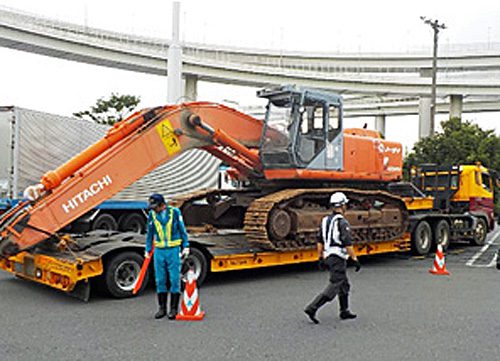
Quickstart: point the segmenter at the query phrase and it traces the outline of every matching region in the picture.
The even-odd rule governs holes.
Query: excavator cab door
[[[340,108],[336,105],[321,101],[308,101],[306,105],[301,107],[299,118],[300,125],[297,133],[294,154],[295,152],[298,167],[303,168],[321,170],[338,170],[342,168],[342,143],[340,113]]]
[[[266,169],[291,169],[342,170],[343,148],[342,125],[342,105],[340,97],[310,89],[299,89],[286,86],[277,89],[258,92],[258,95],[269,99],[261,145],[261,160]]]

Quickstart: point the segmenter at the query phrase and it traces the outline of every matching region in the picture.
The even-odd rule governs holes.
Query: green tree
[[[140,101],[140,98],[132,95],[120,95],[114,93],[107,99],[99,98],[94,106],[92,106],[89,110],[73,113],[75,117],[92,121],[101,124],[112,125],[120,121],[138,105]]]
[[[405,159],[405,174],[407,175],[410,168],[413,166],[424,163],[434,163],[445,166],[464,164],[474,164],[478,162],[498,174],[500,170],[500,137],[496,135],[494,130],[484,130],[468,121],[462,121],[457,117],[441,123],[443,130],[432,137],[424,138],[415,144],[411,153],[409,153]],[[498,187],[496,187],[496,211],[500,212],[500,205]]]

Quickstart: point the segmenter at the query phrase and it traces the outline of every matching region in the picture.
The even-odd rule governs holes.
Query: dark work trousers
[[[346,272],[347,261],[338,256],[334,255],[328,256],[325,261],[330,273],[330,276],[328,286],[305,308],[311,312],[315,312],[326,303],[332,301],[338,294],[339,298],[339,303],[341,310],[347,310],[347,298],[350,288]]]
[[[350,285],[348,280],[346,271],[347,263],[344,259],[335,255],[330,255],[325,261],[330,273],[329,283],[325,289],[322,293],[331,301],[335,298],[336,295],[348,295],[350,289]]]

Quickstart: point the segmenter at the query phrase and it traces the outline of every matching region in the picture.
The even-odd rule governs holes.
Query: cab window
[[[331,142],[340,132],[340,126],[341,128],[340,119],[340,113],[339,108],[334,106],[335,105],[330,105],[329,107],[328,132],[328,141]]]
[[[491,178],[489,174],[487,173],[481,173],[482,182],[482,187],[488,191],[491,192],[492,190],[491,182]]]
[[[297,155],[301,162],[307,164],[312,161],[315,156],[325,147],[324,112],[321,104],[314,104],[316,105],[306,106],[303,112],[301,112],[300,125],[300,131],[297,140]]]

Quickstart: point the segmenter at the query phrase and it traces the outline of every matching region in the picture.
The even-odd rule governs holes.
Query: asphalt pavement
[[[490,234],[484,247],[472,247],[465,244],[454,245],[445,253],[450,276],[433,276],[428,271],[433,262],[433,256],[424,258],[401,254],[366,257],[362,259],[363,268],[358,274],[349,268],[351,286],[351,310],[359,315],[356,320],[342,321],[338,318],[338,305],[336,300],[322,308],[318,314],[322,324],[316,325],[309,322],[301,310],[326,285],[328,273],[317,271],[314,265],[291,266],[214,275],[200,290],[201,307],[207,314],[202,322],[180,322],[152,319],[157,306],[154,290],[150,289],[142,296],[134,299],[116,300],[96,295],[87,304],[48,288],[15,278],[5,273],[0,273],[0,361],[57,360],[275,360],[468,360],[498,360],[500,353],[500,271],[496,270],[493,261],[500,242],[500,232],[498,228]]]

